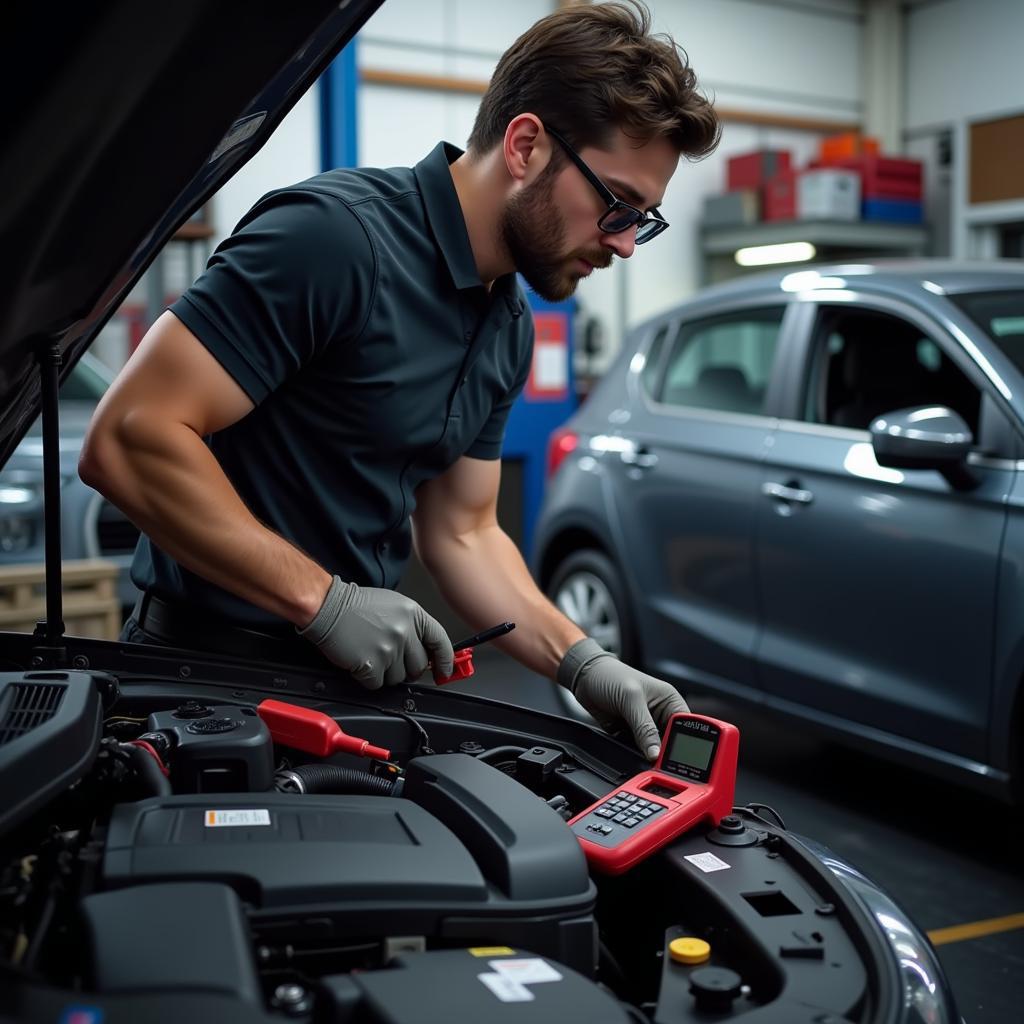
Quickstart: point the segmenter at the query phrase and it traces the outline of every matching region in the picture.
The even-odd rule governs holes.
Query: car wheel
[[[548,596],[563,613],[604,648],[625,661],[633,663],[637,652],[632,622],[626,600],[626,593],[618,571],[609,558],[597,550],[581,550],[569,555],[553,573],[548,589]]]

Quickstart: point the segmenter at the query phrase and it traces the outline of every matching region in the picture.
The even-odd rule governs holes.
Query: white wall
[[[1024,4],[1018,0],[934,0],[909,9],[906,27],[906,125],[909,152],[925,160],[930,220],[942,227],[946,250],[959,259],[985,255],[993,223],[1024,220],[1024,200],[998,204],[968,204],[968,125],[973,122],[1024,113],[1024,73],[1021,69],[1021,46],[1024,41]],[[941,134],[948,133],[953,148],[950,166],[941,167],[938,158]]]

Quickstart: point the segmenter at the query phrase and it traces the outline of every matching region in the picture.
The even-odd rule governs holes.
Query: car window
[[[666,369],[656,397],[663,404],[760,415],[764,408],[764,397],[777,346],[784,307],[763,308],[680,325],[673,343]]]
[[[981,393],[943,350],[941,346],[913,323],[890,314],[864,309],[825,307],[819,313],[805,403],[805,418],[812,422],[865,430],[876,416],[899,409],[925,405],[945,405],[959,413],[977,437]]]
[[[658,384],[664,351],[669,332],[669,324],[660,326],[647,349],[643,368],[640,374],[641,385],[646,392],[653,397],[657,394]]]
[[[1024,373],[1024,290],[1010,290],[1000,292],[954,295],[949,297],[984,329],[992,340],[1013,362]]]
[[[84,356],[72,369],[70,373],[61,386],[59,396],[61,400],[98,403],[107,389],[109,382]]]

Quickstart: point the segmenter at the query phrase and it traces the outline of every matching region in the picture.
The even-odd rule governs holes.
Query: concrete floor
[[[779,810],[789,828],[825,844],[885,887],[921,927],[928,931],[1022,914],[1017,928],[938,945],[938,951],[966,1024],[1011,1024],[1024,1018],[1024,817],[997,803],[941,781],[804,736],[800,729],[714,699],[693,697],[692,710],[735,722],[741,733],[737,804],[756,799]],[[562,707],[560,690],[493,650],[477,652],[477,675],[452,687],[477,691],[494,698],[552,711]]]

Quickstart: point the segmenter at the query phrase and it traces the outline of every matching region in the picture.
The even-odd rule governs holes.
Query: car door
[[[738,310],[663,324],[649,351],[651,358],[636,376],[637,394],[624,424],[618,458],[606,461],[622,538],[622,550],[639,596],[638,632],[645,662],[654,672],[757,695],[752,659],[758,616],[753,571],[753,532],[763,456],[775,422],[768,413],[773,371],[787,307],[783,301],[764,301]]]
[[[965,759],[984,760],[992,667],[992,627],[999,555],[1014,467],[987,444],[1000,415],[981,372],[938,324],[899,302],[861,297],[859,302],[820,302],[808,322],[805,386],[793,399],[800,404],[774,433],[761,471],[757,537],[757,568],[763,611],[763,629],[757,647],[758,670],[767,701],[791,710],[800,709],[886,742],[925,744]],[[935,470],[883,468],[876,462],[867,427],[875,415],[923,404],[951,406],[968,422],[977,444],[970,465],[977,487],[957,491]]]

